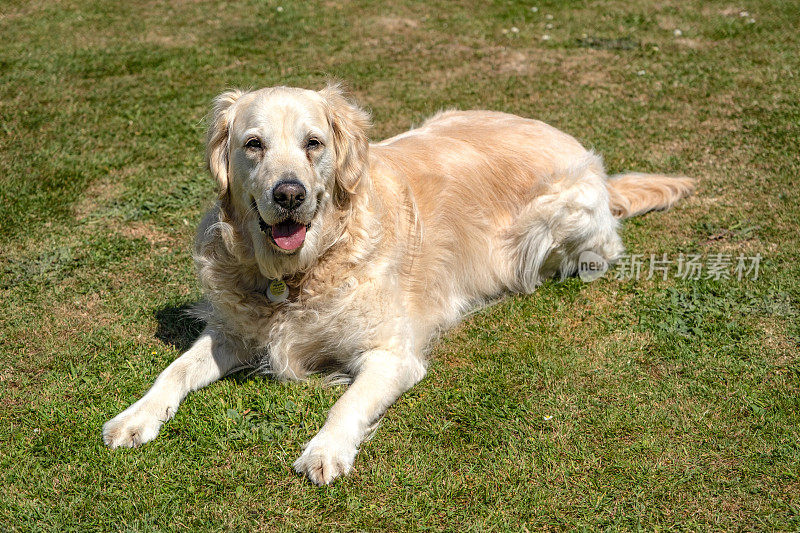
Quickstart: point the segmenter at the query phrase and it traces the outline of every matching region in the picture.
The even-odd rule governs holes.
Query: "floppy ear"
[[[339,85],[329,85],[319,93],[326,102],[328,109],[328,118],[333,134],[333,143],[336,160],[335,180],[336,184],[335,198],[340,205],[345,203],[349,195],[354,194],[357,190],[367,169],[368,159],[368,141],[366,133],[371,124],[369,114],[353,102],[346,94]]]
[[[227,192],[229,167],[228,155],[230,126],[233,118],[232,106],[245,92],[238,90],[231,90],[221,94],[214,99],[213,107],[207,135],[206,158],[208,169],[219,185],[219,193],[221,197]]]

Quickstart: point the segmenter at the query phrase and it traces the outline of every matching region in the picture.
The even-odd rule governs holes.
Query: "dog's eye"
[[[313,150],[322,146],[322,142],[317,139],[312,137],[313,138],[308,139],[308,140],[306,144],[306,149],[309,150]]]
[[[249,149],[256,150],[261,150],[262,148],[262,144],[260,139],[256,138],[251,138],[245,143],[245,147]]]

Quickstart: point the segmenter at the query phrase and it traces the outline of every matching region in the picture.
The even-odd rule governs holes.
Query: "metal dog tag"
[[[286,300],[289,294],[289,288],[283,280],[277,279],[272,281],[271,281],[267,289],[266,293],[269,300],[274,303],[280,303]]]

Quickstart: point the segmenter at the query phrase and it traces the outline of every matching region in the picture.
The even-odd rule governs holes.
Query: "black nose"
[[[305,200],[306,190],[302,184],[296,181],[281,181],[273,188],[273,198],[276,203],[287,210],[297,209]]]

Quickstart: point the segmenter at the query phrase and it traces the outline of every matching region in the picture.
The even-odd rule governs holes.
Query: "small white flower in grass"
[[[547,29],[553,29],[554,25],[551,23],[547,23],[545,27]]]
[[[515,27],[512,27],[511,30],[512,33],[518,33],[520,32],[519,28]]]
[[[553,416],[551,415],[547,415],[542,417],[544,421],[549,421],[553,419]]]
[[[638,76],[644,76],[646,74],[646,70],[639,70],[637,73]]]
[[[277,12],[281,12],[285,9],[281,6],[278,6],[276,9]]]
[[[751,18],[747,20],[747,23],[749,24],[753,24],[757,21],[753,18]]]
[[[743,18],[751,16],[750,15],[748,11],[740,11],[739,14],[739,16]]]
[[[552,14],[546,14],[545,17],[547,20],[553,20],[553,18],[554,18]]]
[[[540,38],[544,41],[549,41],[551,38],[551,36],[547,34],[545,34]]]
[[[673,32],[674,36],[678,37],[682,36],[683,32],[679,29],[675,29]]]
[[[534,13],[538,12],[539,8],[535,6],[534,6],[530,8],[530,11]]]
[[[34,427],[33,432],[36,434],[40,433],[40,429],[39,428],[35,428]]]

